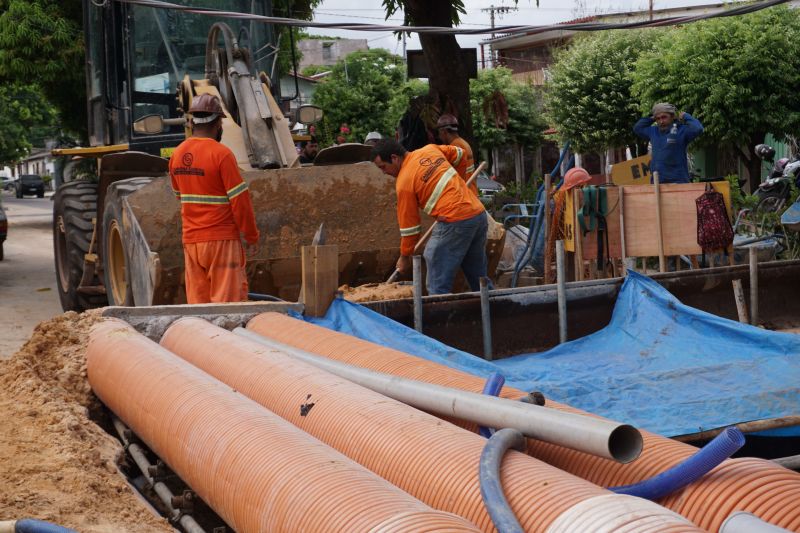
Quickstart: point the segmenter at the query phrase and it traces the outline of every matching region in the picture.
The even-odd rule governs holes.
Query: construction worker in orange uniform
[[[461,148],[464,152],[464,157],[462,161],[455,162],[453,165],[456,169],[463,180],[468,181],[475,169],[473,153],[469,143],[458,134],[458,120],[454,115],[445,113],[440,116],[437,122],[437,132],[441,141],[449,145]],[[477,197],[479,194],[476,180],[469,187]]]
[[[203,94],[193,98],[189,111],[192,116],[193,135],[178,146],[170,159],[169,168],[172,188],[181,202],[182,238],[185,260],[185,284],[188,304],[247,301],[248,285],[245,269],[246,255],[253,258],[258,252],[259,233],[248,188],[241,175],[234,155],[229,148],[221,144],[223,110],[219,99],[216,95]],[[241,241],[242,235],[247,243],[246,253]]]
[[[486,238],[488,224],[485,209],[477,197],[468,190],[464,181],[460,178],[451,163],[464,157],[463,150],[454,146],[427,145],[410,153],[399,143],[391,139],[381,139],[373,148],[371,154],[373,161],[383,172],[396,178],[397,208],[401,239],[401,255],[395,268],[403,275],[409,272],[414,248],[420,237],[421,230],[420,209],[438,221],[424,252],[427,269],[426,285],[429,294],[446,294],[452,292],[455,274],[460,266],[473,292],[480,290],[479,280],[487,273]]]

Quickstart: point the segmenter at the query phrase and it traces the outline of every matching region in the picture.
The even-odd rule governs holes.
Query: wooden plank
[[[689,184],[661,184],[661,208],[663,223],[664,254],[667,256],[700,254],[701,250],[697,242],[697,220],[695,200],[705,191],[705,183],[691,183]],[[623,188],[624,200],[625,235],[626,251],[628,256],[636,257],[657,256],[659,252],[657,242],[655,192],[652,187],[648,186],[627,186]],[[730,216],[731,210],[729,184],[725,181],[713,183],[715,190],[722,193]]]
[[[657,171],[653,173],[653,186],[655,198],[656,226],[659,267],[660,272],[666,272],[666,263],[663,230],[662,203],[661,200],[661,191],[658,172]]]
[[[301,246],[302,292],[306,316],[323,317],[335,296],[338,286],[338,245],[321,245],[317,246]]]
[[[618,186],[629,185],[644,185],[650,183],[650,174],[649,169],[651,158],[652,157],[648,154],[642,156],[615,164],[611,166],[611,181]]]

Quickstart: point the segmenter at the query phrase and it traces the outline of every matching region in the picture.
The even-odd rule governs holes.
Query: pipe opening
[[[643,448],[643,439],[641,433],[637,429],[630,425],[624,424],[614,429],[611,433],[608,443],[610,455],[617,461],[624,464],[632,462],[640,456]]]

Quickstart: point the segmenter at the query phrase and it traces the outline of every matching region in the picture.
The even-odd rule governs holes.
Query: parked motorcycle
[[[785,206],[791,195],[791,184],[800,187],[800,159],[796,156],[790,158],[782,158],[775,161],[770,171],[754,193],[759,199],[756,209],[757,212],[778,212]],[[755,147],[755,154],[761,159],[768,162],[773,162],[775,154],[775,149],[765,144],[760,144]]]

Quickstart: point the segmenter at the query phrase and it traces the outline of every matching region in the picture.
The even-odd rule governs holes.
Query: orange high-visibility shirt
[[[407,256],[412,254],[421,232],[420,208],[429,215],[442,221],[453,222],[467,219],[483,212],[484,207],[477,197],[468,190],[465,183],[451,164],[463,156],[463,150],[457,147],[445,145],[439,146],[431,144],[417,150],[406,153],[396,180],[398,220],[401,234],[401,254]]]
[[[169,166],[172,188],[181,202],[181,212],[183,225],[182,243],[192,243],[233,239],[238,240],[243,232],[246,241],[251,244],[258,243],[259,236],[249,191],[240,173],[234,156],[230,149],[211,138],[191,137],[177,147],[170,159]]]
[[[475,170],[475,166],[472,149],[467,141],[461,137],[457,137],[449,145],[461,148],[464,153],[463,159],[453,165],[459,173],[459,175],[465,182],[469,180]],[[468,188],[478,197],[479,193],[476,179]]]

